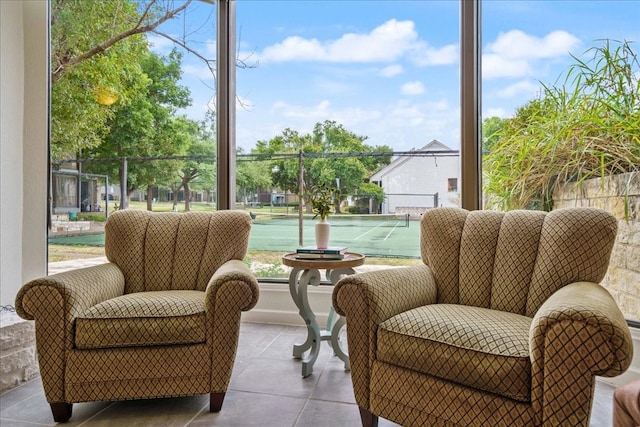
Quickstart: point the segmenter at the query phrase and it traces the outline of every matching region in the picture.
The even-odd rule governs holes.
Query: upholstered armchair
[[[362,273],[342,278],[333,291],[333,303],[337,312],[346,317],[352,382],[363,425],[377,425],[378,415],[406,426],[472,425],[477,426],[588,426],[596,376],[616,376],[625,371],[632,360],[632,341],[626,321],[611,296],[599,283],[605,276],[617,229],[617,220],[605,211],[587,208],[562,209],[548,213],[536,211],[470,211],[454,208],[436,208],[426,212],[421,219],[421,265]]]
[[[74,402],[121,400],[210,394],[210,411],[220,411],[230,379],[237,349],[241,311],[251,309],[257,303],[259,292],[256,278],[242,261],[247,251],[251,220],[248,214],[238,211],[179,213],[153,213],[145,211],[123,210],[112,214],[105,225],[105,251],[109,263],[40,278],[24,285],[16,297],[17,314],[26,319],[35,319],[36,345],[44,391],[56,421],[63,422],[69,420]]]

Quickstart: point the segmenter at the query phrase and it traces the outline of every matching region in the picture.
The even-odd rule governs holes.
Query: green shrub
[[[557,187],[572,182],[579,186],[584,180],[640,170],[640,69],[639,61],[629,42],[607,41],[603,45],[587,50],[593,57],[584,61],[574,56],[576,63],[569,68],[564,80],[552,86],[542,85],[542,95],[518,109],[514,117],[503,121],[497,126],[493,123],[486,123],[498,129],[490,135],[492,142],[483,161],[483,181],[487,207],[496,207],[505,210],[522,208],[552,210],[552,193]]]
[[[77,215],[77,219],[79,220],[86,221],[103,222],[107,221],[104,214],[92,213],[83,212],[85,213],[78,213]]]

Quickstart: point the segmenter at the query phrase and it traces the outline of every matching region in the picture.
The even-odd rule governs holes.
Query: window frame
[[[470,210],[482,210],[481,152],[481,0],[460,0],[460,70],[461,78],[460,91],[461,149],[460,153],[461,161],[461,207]],[[218,210],[235,208],[235,183],[236,143],[235,125],[236,121],[235,100],[236,78],[235,68],[236,12],[235,0],[220,0],[216,2],[217,12],[217,62],[216,66],[217,78],[216,98],[217,102],[216,118],[217,136],[217,206]]]

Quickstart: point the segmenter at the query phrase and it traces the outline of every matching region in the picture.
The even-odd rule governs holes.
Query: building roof
[[[409,155],[394,158],[391,163],[380,170],[370,177],[370,181],[380,181],[382,177],[388,174],[395,169],[415,158]],[[419,149],[412,149],[411,152],[432,152],[445,151],[449,152],[454,150],[439,141],[435,139],[428,143],[423,147]],[[431,157],[439,157],[436,153]]]

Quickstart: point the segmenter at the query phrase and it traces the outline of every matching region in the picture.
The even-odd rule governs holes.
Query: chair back
[[[117,265],[123,271],[125,278],[125,293],[166,290],[205,290],[208,282],[216,270],[225,262],[233,259],[242,260],[246,254],[251,226],[250,216],[246,212],[229,210],[212,212],[162,213],[134,210],[121,210],[110,215],[105,227],[105,251],[108,260]]]
[[[438,302],[469,305],[511,312],[532,317],[548,297],[567,284],[583,281],[599,283],[606,273],[617,230],[617,220],[609,212],[594,208],[567,208],[549,212],[518,210],[506,212],[486,211],[471,211],[455,208],[435,208],[426,212],[421,221],[421,253],[423,262],[432,268],[438,285]]]

